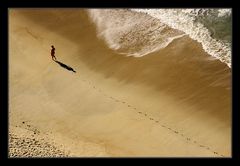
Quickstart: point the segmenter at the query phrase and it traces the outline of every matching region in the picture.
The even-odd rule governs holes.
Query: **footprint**
[[[137,112],[141,114],[143,113],[141,112]]]
[[[131,105],[128,105],[128,107],[131,107]]]
[[[178,131],[174,131],[174,133],[178,134],[179,132]]]
[[[133,109],[137,110],[135,109],[138,109],[134,107]]]
[[[147,116],[147,114],[144,115]]]
[[[188,141],[190,141],[190,138],[187,138]]]
[[[155,120],[152,118],[150,118],[150,120]]]
[[[155,121],[157,123],[160,121]]]

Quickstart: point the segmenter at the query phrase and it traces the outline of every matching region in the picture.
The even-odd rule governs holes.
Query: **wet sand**
[[[97,38],[94,24],[89,20],[85,10],[59,10],[55,9],[47,10],[12,10],[9,13],[10,22],[9,27],[9,74],[10,96],[9,100],[10,130],[16,136],[17,131],[25,127],[21,122],[26,122],[33,128],[40,132],[34,135],[40,134],[48,141],[50,131],[53,142],[66,148],[68,156],[168,156],[172,157],[181,156],[213,156],[218,157],[231,155],[231,71],[226,65],[217,60],[213,60],[202,50],[201,45],[186,36],[174,41],[166,48],[141,58],[127,57],[116,53],[108,48],[105,43]],[[50,45],[55,45],[57,60],[73,68],[76,73],[67,70],[52,61],[50,55]],[[24,130],[30,130],[26,126]]]

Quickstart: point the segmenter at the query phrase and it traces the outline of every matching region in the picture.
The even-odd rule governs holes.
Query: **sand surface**
[[[203,157],[231,157],[231,71],[226,65],[217,60],[213,60],[202,50],[201,45],[186,36],[172,42],[167,48],[140,58],[128,57],[120,55],[109,49],[103,41],[97,38],[95,26],[89,19],[85,10],[47,9],[9,9],[9,106],[10,156],[31,157],[41,157],[72,156],[76,157],[89,156],[108,156],[121,157],[125,156],[190,157],[194,156]],[[65,69],[51,59],[50,53],[51,45],[55,46],[57,60],[73,68],[76,73]],[[36,144],[36,140],[41,143]]]

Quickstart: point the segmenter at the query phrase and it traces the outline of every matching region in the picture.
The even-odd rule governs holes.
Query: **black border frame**
[[[232,8],[233,22],[232,43],[232,112],[232,159],[239,159],[240,155],[240,143],[239,131],[240,133],[239,112],[240,109],[238,100],[239,90],[239,86],[240,84],[238,78],[237,71],[239,71],[238,60],[238,56],[240,55],[237,37],[240,37],[239,34],[240,9],[235,5],[233,0],[201,0],[197,1],[189,0],[166,0],[158,1],[148,0],[144,2],[142,1],[132,0],[131,2],[126,0],[118,0],[120,1],[112,0],[100,0],[96,1],[92,0],[83,1],[71,0],[64,1],[58,0],[47,1],[43,0],[20,0],[12,1],[2,0],[0,3],[0,15],[2,23],[0,27],[1,31],[1,53],[0,60],[1,64],[0,73],[1,79],[0,83],[1,87],[1,91],[0,92],[1,96],[0,123],[1,134],[0,138],[1,144],[0,146],[1,150],[0,159],[8,159],[8,112],[8,67],[8,8],[32,8],[30,7],[38,8],[42,7],[47,8],[73,8],[71,7],[89,8],[155,8],[213,8],[217,7],[224,8]],[[218,158],[221,159],[228,159],[230,158]],[[175,159],[174,157],[169,159]],[[212,159],[218,159],[217,157]],[[202,159],[207,159],[205,158],[199,158]],[[188,157],[184,158],[190,159]]]

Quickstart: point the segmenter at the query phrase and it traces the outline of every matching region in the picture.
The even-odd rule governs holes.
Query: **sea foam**
[[[98,37],[104,40],[110,48],[116,51],[120,54],[124,54],[130,56],[140,57],[156,51],[166,47],[175,39],[179,38],[185,35],[189,35],[193,39],[202,44],[203,49],[209,54],[214,57],[225,63],[231,68],[231,45],[230,41],[223,40],[215,37],[214,34],[218,34],[212,25],[207,27],[204,23],[213,24],[216,22],[216,18],[220,20],[231,15],[231,10],[227,9],[89,9],[88,14],[97,27]],[[213,20],[206,20],[211,19]]]
[[[216,10],[212,9],[131,9],[134,11],[138,12],[142,12],[152,16],[153,17],[158,19],[163,23],[164,23],[175,29],[181,30],[187,34],[193,39],[197,41],[202,44],[203,49],[208,53],[221,61],[225,63],[230,67],[231,67],[231,44],[228,42],[224,42],[224,41],[213,38],[208,28],[205,27],[204,24],[199,21],[198,22],[198,17],[202,17],[207,16],[212,14],[213,16],[217,17],[221,17],[228,16],[231,14],[231,10],[227,9],[220,9]],[[218,15],[213,15],[216,14]]]
[[[108,45],[112,49],[116,50],[118,53],[123,54],[130,56],[140,57],[165,47],[175,39],[181,37],[185,35],[182,31],[176,30],[159,21],[159,20],[148,15],[131,11],[132,10],[118,9],[108,9],[104,10],[92,9],[89,10],[89,14],[92,19],[97,26],[98,37],[104,40]]]

